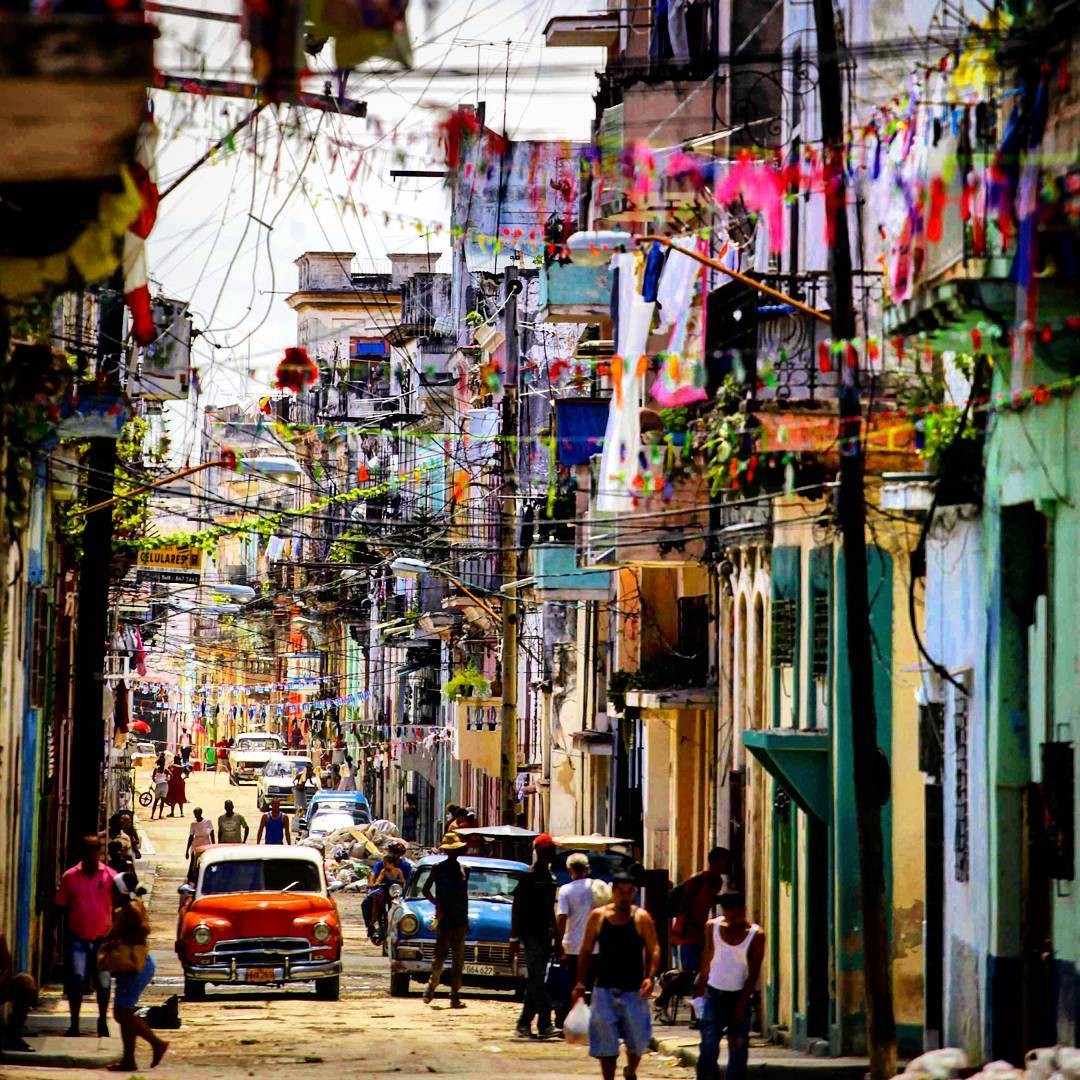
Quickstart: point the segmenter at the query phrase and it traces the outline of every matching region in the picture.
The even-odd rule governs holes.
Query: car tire
[[[389,991],[391,997],[407,997],[410,992],[410,976],[406,973],[391,973],[390,978]]]
[[[184,997],[186,1001],[201,1001],[205,1000],[207,987],[206,983],[201,981],[184,977]]]
[[[323,1000],[335,1001],[339,1000],[340,994],[340,975],[316,980],[315,987],[315,994],[318,999]]]
[[[260,813],[267,812],[268,808],[261,795],[257,795],[257,809]]]

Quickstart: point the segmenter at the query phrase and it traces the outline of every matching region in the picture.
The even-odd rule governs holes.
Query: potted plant
[[[488,681],[478,670],[473,663],[468,663],[464,669],[454,676],[444,685],[442,692],[445,699],[449,701],[464,697],[478,696],[483,697],[488,695],[490,691],[490,685]]]

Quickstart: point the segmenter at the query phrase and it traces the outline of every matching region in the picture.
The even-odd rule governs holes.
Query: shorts
[[[618,1057],[620,1038],[630,1054],[640,1055],[649,1049],[652,1031],[650,1002],[642,998],[638,990],[622,990],[598,986],[592,991],[589,1028],[589,1054],[598,1058]]]
[[[155,794],[156,798],[164,800],[168,793],[168,782],[166,781],[155,784]]]
[[[115,976],[116,990],[114,1003],[115,1007],[135,1009],[142,993],[153,979],[156,969],[152,956],[148,954],[145,965],[140,972]]]
[[[74,987],[84,988],[91,986],[97,989],[108,990],[111,985],[109,973],[99,970],[97,964],[98,950],[104,939],[85,939],[69,934],[67,944],[67,967],[69,984]]]

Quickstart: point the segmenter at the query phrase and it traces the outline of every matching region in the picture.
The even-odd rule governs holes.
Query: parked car
[[[297,820],[298,835],[323,835],[338,828],[369,823],[372,819],[371,807],[365,795],[357,791],[318,790],[312,797],[305,814],[301,814]],[[315,818],[331,812],[338,816],[333,822],[328,818],[320,821],[319,832],[312,830],[311,825]]]
[[[311,763],[309,759],[301,757],[287,757],[283,755],[273,755],[266,764],[258,780],[257,807],[260,811],[268,811],[271,800],[280,800],[282,809],[295,809],[293,782],[296,775],[303,772]]]
[[[313,980],[317,997],[335,1001],[339,995],[342,942],[340,918],[335,903],[328,894],[321,855],[304,847],[260,845],[224,845],[207,848],[202,854],[195,884],[180,885],[181,903],[175,948],[184,970],[184,993],[189,1000],[203,999],[208,985],[276,986]]]
[[[257,781],[265,766],[272,756],[282,754],[287,747],[284,738],[276,733],[262,732],[245,732],[237,736],[229,755],[233,776],[239,781],[248,780]]]
[[[552,871],[559,885],[567,883],[571,879],[566,864],[568,856],[575,852],[582,852],[587,855],[590,865],[589,877],[610,883],[616,872],[631,872],[635,864],[632,840],[598,834],[555,836],[556,852],[552,867]]]
[[[132,762],[136,767],[140,767],[153,765],[158,755],[158,750],[155,743],[149,740],[138,740],[134,745],[131,752]],[[131,747],[130,740],[128,746]]]
[[[328,801],[322,803],[306,817],[301,817],[298,826],[299,834],[303,836],[320,837],[344,828],[366,824],[371,821],[370,808],[365,804],[342,804]]]
[[[524,981],[524,971],[510,955],[511,910],[513,894],[528,865],[519,861],[465,857],[460,860],[466,874],[468,885],[469,930],[465,948],[464,981],[466,985],[521,991]],[[442,854],[420,860],[402,896],[394,900],[390,914],[387,947],[390,963],[390,995],[399,997],[407,995],[411,981],[426,981],[430,973],[435,945],[434,906],[423,897],[422,890],[436,864],[444,859]]]
[[[552,868],[558,884],[563,885],[571,879],[565,863],[570,854],[580,851],[589,856],[591,877],[609,882],[617,871],[629,871],[634,864],[632,840],[598,834],[555,836],[556,853]],[[533,841],[538,834],[533,830],[511,825],[497,825],[481,827],[457,829],[457,833],[467,844],[468,855],[531,861]]]

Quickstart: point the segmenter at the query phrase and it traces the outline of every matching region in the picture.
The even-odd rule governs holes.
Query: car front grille
[[[278,966],[286,955],[294,959],[305,959],[305,955],[317,947],[321,949],[326,946],[313,946],[311,942],[303,938],[247,938],[221,941],[214,944],[213,955],[215,960],[222,961],[234,958],[239,966]]]
[[[467,942],[465,946],[465,963],[510,965],[510,953],[508,944]],[[401,939],[403,945],[410,947],[419,947],[421,954],[421,959],[430,963],[434,957],[435,942],[428,940],[416,942],[407,939]]]

